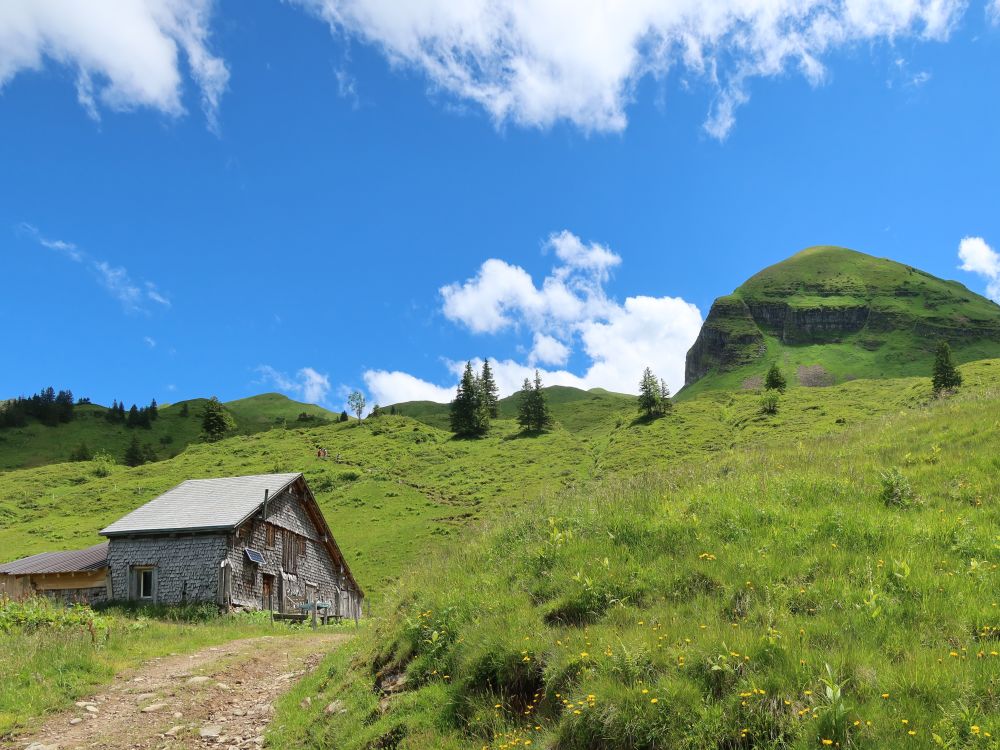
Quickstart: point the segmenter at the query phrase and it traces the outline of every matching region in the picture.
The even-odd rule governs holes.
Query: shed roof
[[[85,549],[56,552],[45,552],[5,563],[0,564],[0,574],[19,575],[58,573],[73,573],[97,570],[107,565],[107,556],[108,542],[106,541]]]
[[[100,533],[105,536],[144,533],[164,533],[182,531],[201,531],[226,530],[234,528],[251,516],[263,504],[265,489],[272,498],[302,476],[299,472],[210,479],[188,480],[162,494],[103,529]]]

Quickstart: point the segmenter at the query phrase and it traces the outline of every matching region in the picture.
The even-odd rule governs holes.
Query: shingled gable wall
[[[339,611],[330,613],[350,618],[362,616],[360,596],[332,558],[322,538],[322,531],[316,528],[306,510],[304,493],[296,484],[268,501],[266,522],[262,520],[259,513],[242,527],[245,535],[241,538],[233,534],[228,558],[232,569],[232,605],[247,608],[261,608],[263,604],[263,574],[274,575],[273,598],[274,609],[279,609],[279,596],[284,592],[285,596],[296,602],[305,602],[313,598],[339,605]],[[307,540],[305,556],[298,557],[296,575],[282,570],[284,536],[282,530],[288,530]],[[243,551],[248,547],[260,552],[266,561],[259,565],[250,562]],[[276,527],[273,547],[267,547],[266,540],[267,523]]]

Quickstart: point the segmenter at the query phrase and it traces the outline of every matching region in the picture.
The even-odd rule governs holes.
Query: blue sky
[[[98,2],[68,7],[55,0],[14,0],[0,10],[0,246],[5,281],[0,310],[6,338],[0,395],[23,393],[51,384],[100,401],[169,401],[213,394],[227,400],[273,389],[340,409],[347,389],[358,387],[374,402],[447,397],[456,364],[485,355],[497,361],[505,391],[537,365],[546,381],[632,391],[646,363],[680,388],[684,355],[714,297],[730,291],[752,273],[811,244],[838,244],[908,263],[1000,298],[1000,215],[997,211],[1000,6],[942,0],[834,3],[821,0],[638,1],[608,18],[597,3],[543,0],[392,3],[367,0]]]

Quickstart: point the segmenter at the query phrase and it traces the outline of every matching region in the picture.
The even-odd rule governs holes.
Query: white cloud
[[[546,385],[567,385],[585,389],[597,387],[635,394],[643,368],[649,366],[676,391],[683,386],[685,356],[701,329],[702,315],[696,306],[676,297],[629,296],[621,303],[609,298],[604,289],[609,269],[621,263],[621,258],[603,245],[583,243],[579,238],[566,231],[551,236],[546,246],[554,250],[558,262],[538,286],[526,270],[497,259],[486,260],[472,279],[442,287],[443,309],[447,318],[479,334],[526,329],[531,333],[531,348],[525,363],[510,359],[490,360],[502,396],[518,390],[525,377],[531,378],[537,365]],[[367,386],[383,405],[417,398],[442,402],[452,399],[455,388],[439,386],[404,372],[369,371],[365,376]],[[581,375],[565,369],[577,345],[588,362]],[[457,381],[464,367],[464,361],[448,362],[449,374]],[[472,359],[478,369],[483,360]]]
[[[1000,302],[1000,255],[987,244],[983,238],[970,236],[962,239],[959,246],[958,254],[962,264],[959,269],[982,276],[987,282],[986,295],[996,302]]]
[[[996,24],[994,25],[1000,24],[1000,0],[993,0],[987,4],[987,16],[991,23]]]
[[[259,365],[256,370],[260,377],[259,383],[270,385],[305,402],[317,404],[326,404],[331,387],[328,375],[320,372],[310,367],[302,367],[293,378],[269,365]]]
[[[964,0],[636,0],[614,4],[599,0],[415,0],[403,3],[386,0],[295,0],[328,23],[335,34],[348,33],[379,48],[394,65],[422,70],[435,88],[482,106],[496,122],[545,127],[565,120],[587,131],[622,131],[627,125],[626,109],[643,77],[664,78],[674,67],[705,81],[715,92],[715,100],[704,127],[713,137],[724,138],[733,127],[736,109],[748,100],[750,79],[798,71],[814,86],[825,80],[825,68],[820,58],[837,49],[860,43],[893,42],[901,37],[945,40],[965,8]]]
[[[216,129],[219,101],[228,84],[229,73],[224,61],[209,50],[209,22],[214,0],[89,0],[83,3],[72,0],[6,0],[0,4],[0,89],[24,70],[40,70],[49,62],[69,68],[76,76],[77,99],[92,118],[99,119],[99,105],[117,111],[147,106],[173,116],[183,115],[182,93],[183,79],[178,53],[183,53],[188,71],[200,90],[202,107],[211,128]]]
[[[440,387],[420,379],[408,373],[399,371],[369,370],[364,373],[365,384],[373,402],[385,405],[403,402],[424,400],[438,402],[447,402],[454,398],[455,387]]]
[[[151,349],[156,347],[157,344],[156,340],[149,336],[145,336],[143,339],[144,343]]]
[[[17,232],[30,238],[43,247],[57,251],[73,261],[87,268],[110,294],[121,302],[127,312],[147,312],[146,302],[152,302],[165,307],[170,307],[170,300],[159,291],[154,283],[148,281],[143,283],[135,282],[124,267],[114,266],[105,261],[93,258],[78,247],[75,243],[57,239],[51,239],[43,235],[37,227],[23,221],[15,227]]]
[[[541,287],[537,288],[529,273],[522,268],[498,259],[489,259],[482,264],[476,276],[461,283],[453,283],[439,289],[443,299],[442,313],[450,320],[461,323],[476,333],[495,333],[512,326],[521,318],[533,327],[563,328],[583,318],[600,314],[609,306],[602,285],[607,279],[609,269],[621,262],[619,257],[599,244],[584,245],[578,237],[564,231],[550,236],[544,248],[553,249],[562,264],[555,267],[552,274],[544,279]]]
[[[570,348],[556,338],[540,332],[535,332],[532,349],[529,355],[529,363],[535,363],[561,366],[566,364],[571,354]]]

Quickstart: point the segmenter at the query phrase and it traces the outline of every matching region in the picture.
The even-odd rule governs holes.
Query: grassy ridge
[[[271,739],[276,747],[401,748],[525,747],[578,748],[925,747],[996,748],[1000,728],[1000,611],[996,585],[1000,545],[1000,362],[962,368],[971,384],[953,399],[913,405],[831,433],[720,451],[712,458],[661,464],[659,475],[610,480],[521,507],[474,542],[447,550],[411,574],[358,655],[337,654],[284,700]],[[340,699],[346,712],[327,717],[320,707]],[[900,476],[886,490],[882,474],[896,468]],[[305,695],[319,696],[310,709],[297,709]],[[825,389],[831,409],[840,390]]]
[[[107,408],[97,405],[82,405],[75,407],[75,420],[52,427],[33,421],[25,427],[0,429],[0,471],[64,462],[82,442],[93,452],[106,451],[120,460],[133,437],[137,437],[141,443],[151,445],[160,459],[176,455],[201,438],[200,414],[207,399],[193,399],[160,408],[160,418],[153,422],[150,429],[136,428],[130,429],[122,425],[109,423],[105,418]],[[302,412],[318,420],[335,420],[336,415],[318,406],[294,401],[280,394],[270,393],[225,403],[225,407],[235,419],[239,433],[254,433],[288,423],[294,424]],[[188,416],[182,416],[182,407],[187,404]]]

